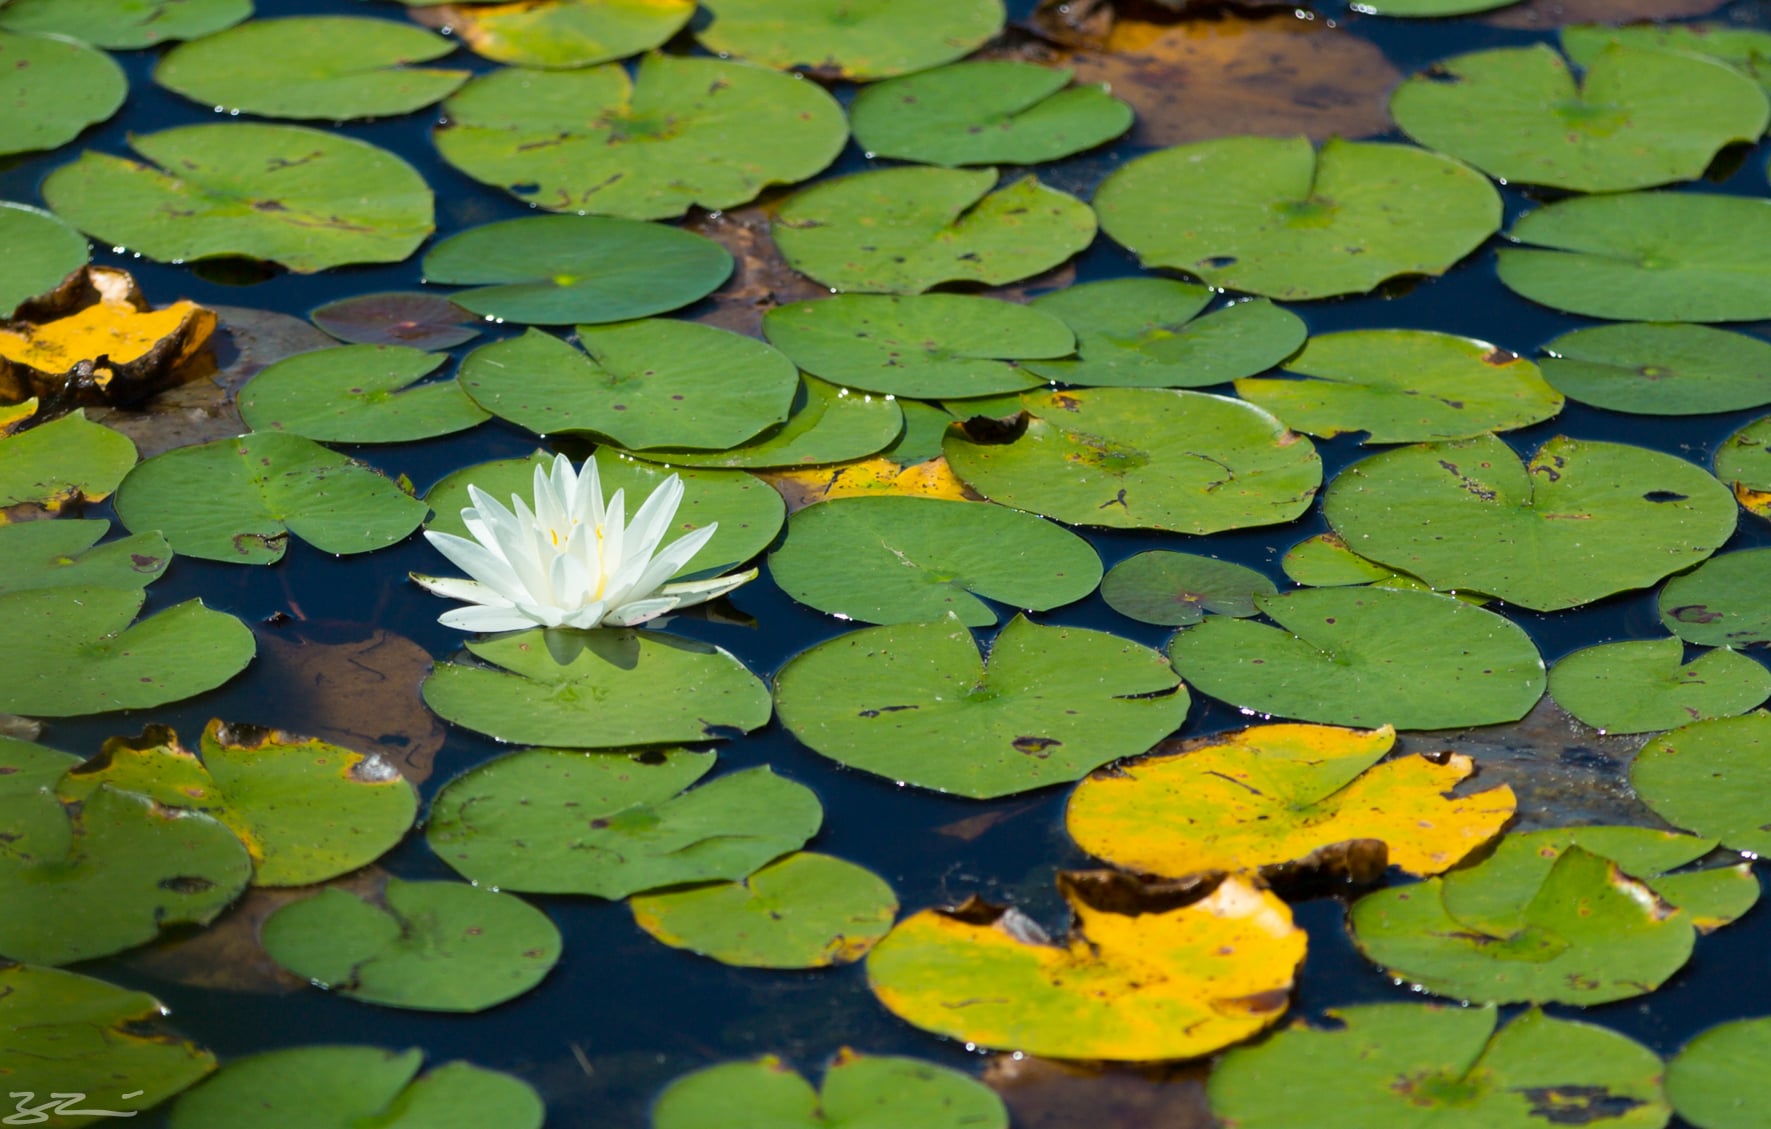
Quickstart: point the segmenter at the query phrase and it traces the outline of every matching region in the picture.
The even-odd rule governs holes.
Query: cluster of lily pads
[[[1752,1058],[1771,1047],[1771,1018],[1725,1025],[1695,1039],[1671,1064],[1616,1032],[1530,1010],[1500,1024],[1498,1004],[1596,1004],[1653,992],[1758,897],[1749,859],[1771,849],[1771,673],[1744,649],[1771,643],[1771,549],[1726,549],[1740,515],[1771,516],[1771,416],[1739,428],[1708,465],[1630,444],[1555,436],[1522,457],[1498,434],[1553,420],[1568,400],[1645,417],[1757,410],[1771,403],[1771,344],[1709,323],[1771,319],[1771,199],[1662,189],[1766,131],[1771,105],[1757,72],[1771,33],[1699,27],[1568,28],[1561,42],[1449,58],[1396,91],[1390,111],[1414,144],[1233,137],[1153,151],[1118,168],[1086,202],[1024,170],[1119,138],[1132,110],[1058,68],[969,54],[1003,30],[998,0],[795,1],[681,0],[450,7],[451,32],[498,68],[479,74],[433,66],[455,43],[420,27],[369,17],[254,19],[244,1],[9,0],[0,17],[1,155],[56,148],[119,109],[128,86],[106,53],[167,42],[154,81],[193,102],[256,118],[131,135],[137,159],[87,150],[49,174],[39,206],[0,201],[0,387],[51,388],[78,365],[31,304],[86,266],[92,239],[160,261],[258,258],[300,273],[411,258],[436,228],[432,188],[399,156],[335,131],[274,122],[391,117],[441,103],[435,150],[461,173],[553,213],[459,231],[424,252],[422,293],[343,298],[312,314],[342,344],[278,360],[238,391],[241,435],[139,455],[122,431],[32,398],[0,410],[0,655],[0,713],[54,719],[167,706],[224,685],[255,657],[250,627],[195,600],[137,618],[171,557],[275,566],[294,537],[332,555],[373,553],[425,529],[461,533],[469,488],[521,496],[545,455],[472,464],[418,491],[333,447],[451,437],[485,425],[591,441],[602,482],[640,497],[675,472],[686,490],[673,537],[719,523],[688,576],[765,558],[790,598],[853,627],[794,656],[767,684],[726,649],[664,630],[530,631],[471,639],[423,680],[424,703],[450,723],[521,747],[450,780],[429,803],[424,839],[466,882],[410,882],[370,867],[413,830],[419,793],[387,760],[303,736],[214,720],[193,752],[161,725],[86,757],[0,737],[0,982],[0,1080],[41,1092],[141,1091],[182,1129],[235,1124],[246,1101],[339,1124],[539,1126],[542,1100],[513,1076],[369,1046],[283,1049],[227,1064],[168,1033],[140,1034],[157,1001],[58,967],[131,949],[287,887],[256,940],[284,972],[366,1004],[475,1013],[534,990],[561,958],[562,935],[522,894],[619,899],[658,941],[738,967],[804,969],[863,961],[874,997],[908,1024],[970,1044],[1066,1059],[1140,1062],[1205,1057],[1261,1035],[1283,1018],[1308,943],[1280,892],[1328,874],[1357,885],[1347,924],[1359,951],[1399,980],[1481,1007],[1357,1006],[1225,1052],[1209,1082],[1212,1110],[1234,1126],[1364,1125],[1457,1109],[1488,1124],[1757,1125]],[[761,766],[716,774],[712,745],[778,720],[816,754],[896,783],[981,801],[1071,783],[1065,830],[1106,869],[1060,875],[1069,934],[982,900],[907,915],[884,878],[808,849],[825,816],[814,789]],[[1468,756],[1393,754],[1394,733],[1517,721],[1549,694],[1568,714],[1609,733],[1655,733],[1630,768],[1635,791],[1665,825],[1507,830],[1518,804],[1507,786],[1473,790]],[[844,1052],[816,1088],[772,1056],[684,1076],[654,1106],[656,1129],[710,1129],[748,1109],[812,1127],[872,1112],[928,1128],[1007,1125],[1002,1101],[975,1081],[925,1062]],[[1498,255],[1501,281],[1532,302],[1614,323],[1568,331],[1533,360],[1482,340],[1401,327],[1315,335],[1279,302],[1322,299],[1453,269],[1502,226],[1494,178],[1568,193],[1521,216]],[[673,316],[728,284],[732,253],[676,220],[812,181],[770,202],[772,248],[831,295],[766,305],[756,337]],[[1328,531],[1296,540],[1274,579],[1215,557],[1155,547],[1108,568],[1076,527],[1194,536],[1296,524],[1320,499]],[[1547,666],[1509,608],[1555,613],[1657,586],[1663,637],[1597,645]],[[1035,619],[1096,593],[1127,620],[1177,628],[1162,651],[1110,632]],[[1098,227],[1157,274],[1064,285],[1048,274],[1094,242]],[[1177,741],[1195,693],[1284,723]],[[1353,433],[1379,448],[1326,482],[1316,439]],[[890,166],[815,181],[852,139]],[[1376,14],[1443,16],[1501,5],[1384,0]],[[846,108],[817,79],[868,83]],[[110,498],[126,536],[82,512]],[[687,35],[720,58],[665,52]],[[445,352],[489,333],[449,374]],[[1421,881],[1379,887],[1390,866]]]

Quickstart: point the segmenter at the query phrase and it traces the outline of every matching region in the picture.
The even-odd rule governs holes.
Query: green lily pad
[[[768,689],[728,652],[715,646],[654,631],[612,630],[549,633],[539,629],[467,643],[467,651],[488,665],[439,662],[422,684],[425,703],[446,720],[508,742],[575,748],[604,748],[714,739],[724,730],[750,731],[767,722],[771,713]]]
[[[124,709],[149,708],[190,697],[225,683],[249,663],[256,649],[251,631],[239,620],[190,600],[133,623],[146,597],[142,591],[87,587],[67,587],[10,593],[0,597],[0,711],[32,716],[66,717]]]
[[[900,437],[879,454],[900,466],[909,466],[929,461],[942,455],[942,440],[948,426],[954,422],[954,417],[939,406],[914,400],[897,401],[904,418],[904,429]]]
[[[1164,529],[1196,534],[1288,522],[1306,511],[1321,482],[1321,462],[1313,445],[1261,409],[1245,402],[1198,392],[1134,388],[1024,393],[1025,428],[1007,439],[993,430],[950,430],[943,441],[947,462],[961,479],[988,499],[1078,525]]]
[[[688,883],[744,879],[773,859],[799,848],[819,829],[823,810],[811,790],[778,776],[765,766],[732,773],[685,792],[713,766],[714,755],[672,748],[631,754],[531,749],[491,761],[450,782],[435,800],[427,826],[428,842],[439,857],[474,883],[523,892],[584,894],[611,899]]]
[[[1489,928],[1455,917],[1443,897],[1445,878],[1379,891],[1355,902],[1348,917],[1360,951],[1399,979],[1413,982],[1434,993],[1479,1002],[1557,1002],[1586,1006],[1642,995],[1658,987],[1690,958],[1696,932],[1690,915],[1663,902],[1645,883],[1623,872],[1615,862],[1575,845],[1564,850],[1544,875],[1530,870],[1508,892],[1518,912],[1512,928]]]
[[[1630,779],[1639,796],[1669,823],[1718,840],[1730,848],[1761,855],[1771,850],[1771,783],[1771,713],[1761,710],[1743,716],[1699,721],[1651,740],[1631,764]]]
[[[897,896],[882,878],[862,867],[832,856],[796,851],[741,880],[636,895],[629,903],[637,925],[667,945],[696,952],[731,966],[788,969],[816,968],[857,961],[890,930],[898,908]]]
[[[719,529],[679,576],[704,572],[716,565],[737,565],[750,559],[773,542],[787,515],[780,495],[761,480],[741,472],[667,468],[629,458],[605,447],[594,454],[605,495],[623,490],[630,506],[652,493],[671,473],[680,476],[685,495],[677,510],[674,531],[665,535],[661,548],[696,529],[717,521]],[[473,483],[503,503],[515,495],[532,501],[534,468],[551,466],[552,456],[537,452],[526,459],[500,460],[464,468],[439,481],[424,497],[435,513],[425,528],[468,537],[459,511],[472,505],[466,487]]]
[[[222,256],[243,256],[275,262],[301,274],[347,264],[397,262],[406,259],[433,230],[433,197],[421,176],[401,158],[365,142],[328,132],[288,125],[231,123],[190,126],[130,136],[131,148],[158,167],[90,150],[50,174],[41,187],[45,200],[62,217],[103,242],[123,246],[156,260],[180,262]]]
[[[0,736],[0,802],[31,798],[38,790],[53,789],[67,771],[81,763],[80,757],[14,737]]]
[[[1350,431],[1367,431],[1366,443],[1401,443],[1472,438],[1490,432],[1520,428],[1553,417],[1562,407],[1563,397],[1543,380],[1536,365],[1520,356],[1480,340],[1424,330],[1361,330],[1314,336],[1285,367],[1292,378],[1246,378],[1235,381],[1238,395],[1268,410],[1293,429],[1326,438]]]
[[[1715,473],[1721,481],[1735,486],[1738,497],[1742,488],[1754,492],[1771,492],[1771,416],[1765,416],[1746,425],[1732,435],[1717,449],[1714,459]],[[1749,508],[1762,517],[1770,513],[1764,502],[1749,503]]]
[[[73,228],[48,212],[20,203],[0,201],[0,244],[8,247],[5,259],[0,262],[0,320],[10,316],[21,302],[54,289],[63,279],[88,261],[89,249],[87,239]]]
[[[660,225],[605,217],[563,216],[522,218],[483,225],[445,239],[428,252],[422,265],[427,282],[477,287],[449,295],[454,303],[487,317],[527,324],[606,323],[650,316],[693,303],[719,287],[732,271],[732,256],[719,244],[689,232]]]
[[[1635,323],[1594,327],[1565,334],[1544,345],[1543,376],[1562,393],[1581,402],[1616,411],[1652,415],[1695,415],[1757,407],[1771,402],[1771,343],[1746,335],[1700,325],[1669,323]]]
[[[1457,443],[1424,444],[1380,453],[1347,468],[1328,488],[1323,511],[1339,536],[1361,555],[1419,577],[1436,589],[1472,589],[1536,611],[1569,608],[1650,584],[1708,557],[1733,534],[1737,513],[1728,490],[1706,472],[1675,456],[1627,445],[1556,437],[1546,442],[1526,465],[1499,437],[1487,436]]]
[[[1132,126],[1133,110],[1100,85],[1069,86],[1073,70],[1008,60],[959,63],[863,87],[849,108],[856,143],[873,156],[944,166],[1012,164],[1029,165],[1056,160],[1096,147],[1125,133]]]
[[[647,451],[647,457],[682,467],[761,469],[829,464],[857,459],[878,453],[896,440],[904,430],[904,414],[893,397],[853,392],[811,377],[803,377],[787,420],[747,442],[723,451],[711,452],[673,448]]]
[[[1556,49],[1541,43],[1526,47],[1487,50],[1453,57],[1406,81],[1391,98],[1390,110],[1401,129],[1417,142],[1465,161],[1506,182],[1546,185],[1578,192],[1615,192],[1699,178],[1721,147],[1758,139],[1771,119],[1771,106],[1759,85],[1723,63],[1678,52],[1609,45],[1586,60],[1579,85]]]
[[[1044,381],[1016,365],[1021,360],[1068,356],[1076,346],[1073,334],[1059,319],[1023,305],[989,298],[951,294],[928,294],[909,296],[843,295],[790,304],[770,310],[762,320],[765,335],[803,370],[844,387],[905,397],[932,398],[971,397],[1033,388]]]
[[[1519,0],[1372,0],[1365,2],[1361,1],[1360,10],[1373,15],[1400,18],[1432,18],[1462,15],[1502,8],[1519,2]]]
[[[192,1085],[216,1068],[213,1054],[156,1026],[168,1010],[160,1001],[144,992],[130,991],[96,979],[60,970],[19,964],[0,967],[0,1083],[9,1091],[22,1088],[49,1098],[53,1093],[92,1095],[88,1108],[113,1110],[128,1115],[151,1108]]]
[[[712,0],[704,5],[712,20],[695,31],[698,39],[708,50],[782,69],[802,67],[824,76],[864,81],[924,70],[961,58],[1002,30],[1006,14],[1001,0],[788,0]]]
[[[822,171],[843,148],[848,132],[839,104],[816,84],[742,63],[654,54],[642,60],[636,81],[618,63],[588,70],[545,72],[506,69],[476,80],[446,104],[447,123],[438,127],[434,139],[443,158],[474,178],[550,211],[589,213],[645,220],[680,216],[693,205],[714,211],[746,204],[769,185],[802,181]]]
[[[149,726],[139,739],[112,738],[95,758],[69,773],[57,790],[64,799],[79,800],[104,787],[144,794],[165,808],[199,812],[224,824],[246,845],[255,866],[254,886],[302,886],[325,881],[364,867],[394,847],[412,825],[417,813],[417,793],[395,767],[378,754],[365,756],[324,740],[212,719],[202,735],[200,759],[180,745],[174,732],[162,726]]]
[[[282,559],[291,533],[328,554],[351,554],[371,551],[401,541],[422,523],[428,508],[376,471],[299,435],[264,432],[171,450],[146,461],[133,471],[117,495],[117,514],[130,529],[160,529],[178,554],[240,564],[270,564]]]
[[[1280,627],[1215,615],[1178,633],[1167,647],[1175,668],[1195,689],[1247,710],[1306,721],[1362,726],[1393,725],[1399,729],[1449,729],[1518,720],[1539,700],[1546,685],[1543,665],[1535,647],[1522,628],[1499,615],[1447,596],[1401,588],[1313,588],[1255,598],[1257,607]]]
[[[918,1129],[1009,1129],[1009,1113],[993,1090],[965,1074],[915,1059],[858,1054],[844,1049],[825,1072],[821,1093],[774,1056],[713,1066],[676,1079],[660,1095],[652,1111],[651,1129],[733,1129],[735,1124],[783,1129],[859,1129],[867,1125],[914,1126]]]
[[[483,345],[463,360],[460,379],[468,395],[481,407],[539,435],[588,430],[632,451],[660,446],[728,450],[785,421],[799,386],[799,372],[787,357],[765,344],[727,330],[687,321],[653,319],[600,327],[579,327],[577,348],[534,328],[519,338]]]
[[[9,814],[26,816],[0,849],[0,895],[9,909],[0,922],[0,956],[31,963],[59,965],[106,955],[152,941],[163,928],[187,923],[208,924],[242,893],[252,877],[252,863],[245,847],[230,829],[208,816],[162,808],[146,796],[102,788],[71,808],[46,790],[32,797],[33,812],[9,803]]]
[[[1763,1065],[1771,1051],[1771,1017],[1735,1020],[1712,1027],[1690,1041],[1667,1065],[1665,1083],[1667,1094],[1680,1117],[1700,1129],[1754,1129],[1763,1123],[1768,1111],[1763,1083]]]
[[[1711,651],[1682,666],[1683,642],[1677,638],[1634,640],[1591,647],[1570,654],[1556,663],[1549,675],[1550,694],[1570,715],[1608,733],[1639,733],[1671,729],[1695,721],[1741,714],[1763,703],[1771,693],[1771,672],[1759,663],[1726,648]]]
[[[804,189],[779,206],[771,229],[776,245],[791,266],[834,290],[916,294],[942,283],[962,281],[1001,285],[1039,274],[1088,247],[1097,229],[1094,214],[1086,204],[1027,175],[996,191],[997,171],[902,167],[853,174]]]
[[[74,502],[103,500],[114,491],[136,463],[136,447],[125,435],[88,420],[80,409],[51,422],[11,436],[0,436],[0,509],[29,504],[55,512]]]
[[[311,310],[310,320],[325,333],[347,343],[375,345],[400,345],[423,350],[445,350],[478,337],[480,331],[472,324],[481,319],[438,295],[412,292],[384,292],[336,300]]]
[[[1282,559],[1281,566],[1286,576],[1298,585],[1313,587],[1340,587],[1385,582],[1406,575],[1354,553],[1338,535],[1324,532],[1291,546]]]
[[[1532,210],[1516,222],[1507,238],[1523,246],[1499,250],[1498,276],[1506,286],[1529,300],[1568,312],[1615,320],[1705,322],[1771,319],[1771,200],[1728,195],[1643,192],[1572,198]]]
[[[0,26],[13,31],[62,35],[106,49],[123,50],[148,47],[162,42],[206,36],[252,16],[252,0],[11,0],[0,12]]]
[[[161,534],[151,531],[97,544],[111,528],[108,520],[63,519],[51,521],[33,521],[0,526],[0,595],[17,591],[74,586],[91,586],[121,589],[145,587],[163,573],[173,553]]]
[[[558,961],[563,943],[559,932],[545,914],[512,895],[455,882],[408,882],[389,877],[377,905],[335,887],[279,908],[260,927],[264,949],[279,965],[305,979],[350,998],[388,1006],[448,1012],[480,1012],[534,989]]]
[[[1067,287],[1037,299],[1029,306],[1063,320],[1076,335],[1076,360],[1032,360],[1023,367],[1042,378],[1082,386],[1193,388],[1218,384],[1264,371],[1293,354],[1306,340],[1306,324],[1295,315],[1263,299],[1234,302],[1202,317],[1198,316],[1216,294],[1206,287],[1159,278],[1122,278]]]
[[[267,366],[238,393],[237,406],[247,425],[256,431],[281,432],[329,443],[388,443],[405,442],[463,431],[491,417],[453,380],[416,383],[443,363],[445,356],[401,345],[352,345],[297,354]]]
[[[1215,1068],[1207,1086],[1213,1114],[1240,1129],[1309,1125],[1316,1129],[1362,1129],[1374,1125],[1413,1129],[1478,1125],[1486,1129],[1539,1129],[1546,1124],[1578,1124],[1620,1129],[1662,1129],[1671,1113],[1661,1087],[1662,1062],[1653,1051],[1605,1027],[1525,1012],[1496,1033],[1497,1009],[1414,1004],[1373,1004],[1329,1010],[1335,1029],[1315,1029],[1300,1023],[1257,1046],[1232,1049]]]
[[[297,1129],[355,1129],[372,1125],[389,1129],[455,1129],[467,1126],[496,1126],[500,1129],[541,1129],[545,1115],[544,1102],[530,1086],[514,1077],[455,1060],[418,1076],[424,1053],[417,1049],[396,1051],[370,1046],[301,1046],[237,1058],[206,1083],[180,1098],[169,1121],[173,1129],[236,1129],[241,1110],[250,1109],[266,1123]]]
[[[1723,553],[1692,571],[1669,581],[1660,592],[1658,606],[1662,625],[1685,641],[1702,646],[1742,647],[1771,644],[1771,547]]]
[[[1193,274],[1209,286],[1286,299],[1309,299],[1371,290],[1386,279],[1403,274],[1440,275],[1482,243],[1501,224],[1501,198],[1486,178],[1455,160],[1405,145],[1329,140],[1318,155],[1306,138],[1234,137],[1178,146],[1130,161],[1106,179],[1093,198],[1104,232],[1136,253],[1144,266],[1173,268]]]
[[[0,155],[52,149],[76,138],[87,126],[109,119],[121,106],[127,91],[127,80],[121,68],[103,52],[71,38],[0,30],[0,104],[9,108],[0,121]]]
[[[541,0],[529,3],[468,4],[456,7],[449,16],[455,31],[475,52],[493,61],[532,68],[578,68],[609,62],[659,47],[681,30],[695,11],[694,0]],[[403,0],[410,7],[430,6],[451,0]]]
[[[1582,67],[1587,66],[1608,47],[1615,44],[1637,48],[1651,48],[1698,54],[1721,60],[1764,85],[1771,74],[1765,63],[1771,60],[1771,32],[1719,23],[1676,24],[1643,22],[1619,26],[1596,24],[1563,26],[1560,31],[1561,45],[1571,60]]]
[[[1199,622],[1208,614],[1245,618],[1259,614],[1254,597],[1275,595],[1278,591],[1273,581],[1255,569],[1201,555],[1153,549],[1136,554],[1113,566],[1101,583],[1101,596],[1115,611],[1141,622],[1172,626],[1186,626]]]
[[[1190,695],[1159,653],[1108,633],[1071,627],[1038,626],[1017,615],[998,634],[985,658],[969,631],[956,620],[865,628],[815,646],[789,661],[776,678],[777,705],[784,725],[804,744],[840,763],[901,783],[981,799],[1013,794],[1078,779],[1109,761],[1142,753],[1173,732],[1186,716]]]
[[[440,58],[455,51],[455,43],[423,28],[386,20],[338,16],[251,20],[213,35],[179,45],[163,56],[154,69],[155,82],[201,104],[272,118],[343,120],[409,113],[442,100],[468,80],[468,71],[407,66]]]
[[[1024,512],[988,504],[909,496],[865,496],[835,499],[802,509],[791,518],[787,540],[768,560],[775,582],[793,599],[844,619],[883,624],[939,620],[951,613],[969,627],[996,624],[997,614],[984,598],[1014,607],[1043,611],[1087,597],[1101,580],[1101,562],[1089,543],[1060,526]]]

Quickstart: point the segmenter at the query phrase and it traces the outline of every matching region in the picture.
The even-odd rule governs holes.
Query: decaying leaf
[[[1198,1064],[1179,1066],[1127,1066],[1069,1063],[1016,1054],[994,1057],[985,1068],[982,1081],[997,1091],[1011,1111],[1016,1129],[1071,1129],[1085,1125],[1093,1129],[1215,1129],[1218,1123],[1211,1117],[1206,1100],[1206,1068]]]
[[[686,229],[717,242],[730,253],[735,264],[729,281],[697,308],[695,320],[760,338],[762,315],[778,306],[828,295],[828,290],[788,266],[769,234],[774,202],[781,193],[766,193],[760,202],[740,208],[708,213],[696,210],[683,225]]]
[[[791,514],[813,504],[839,498],[886,495],[910,496],[959,501],[982,501],[981,497],[957,479],[942,457],[904,467],[883,455],[844,464],[811,468],[764,471],[759,474],[781,493]]]
[[[1387,863],[1416,875],[1441,874],[1499,833],[1513,815],[1516,799],[1506,785],[1458,798],[1451,791],[1475,771],[1471,758],[1451,752],[1383,759],[1396,741],[1393,728],[1359,730],[1320,725],[1285,724],[1261,726],[1162,746],[1156,754],[1090,776],[1072,794],[1066,821],[1070,834],[1086,850],[1117,865],[1144,873],[1178,876],[1214,871],[1260,871],[1268,875],[1292,868],[1343,873],[1357,881],[1376,880]]]

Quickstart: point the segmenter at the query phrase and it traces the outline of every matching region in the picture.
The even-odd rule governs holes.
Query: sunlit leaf
[[[1678,638],[1632,640],[1595,646],[1573,652],[1557,662],[1549,674],[1549,692],[1562,707],[1583,722],[1609,733],[1637,733],[1671,729],[1695,721],[1741,714],[1763,703],[1771,693],[1771,672],[1756,661],[1725,648],[1707,652],[1688,663],[1683,662],[1684,645]]]
[[[1771,403],[1771,343],[1743,334],[1697,325],[1670,323],[1635,323],[1587,328],[1566,333],[1544,345],[1543,376],[1561,392],[1581,402],[1616,411],[1652,415],[1694,415],[1756,407]]]
[[[18,305],[27,299],[50,291],[68,275],[87,261],[89,253],[86,237],[51,213],[20,203],[0,200],[0,243],[7,247],[7,254],[0,262],[0,319],[10,317]]]
[[[53,421],[14,435],[0,437],[0,522],[6,521],[5,508],[31,506],[53,513],[78,502],[101,500],[113,492],[137,460],[135,447],[128,438],[102,425],[88,421],[80,409]]]
[[[1662,588],[1658,603],[1661,622],[1671,632],[1690,643],[1703,646],[1744,647],[1771,643],[1771,547],[1725,553],[1674,579]]]
[[[928,69],[963,56],[1002,30],[1005,14],[1002,0],[871,0],[860,5],[841,0],[711,0],[705,6],[712,19],[695,33],[708,50],[783,69],[802,67],[824,76],[866,80]]]
[[[519,0],[513,3],[476,3],[454,5],[447,9],[449,26],[473,51],[489,59],[518,66],[544,68],[574,68],[600,64],[659,47],[684,26],[696,9],[693,0]],[[409,6],[422,7],[450,0],[404,0]]]
[[[919,1129],[1009,1129],[1008,1113],[992,1091],[967,1075],[917,1059],[860,1054],[843,1048],[825,1073],[821,1093],[775,1056],[711,1066],[675,1080],[659,1096],[652,1112],[651,1129],[731,1129],[735,1124],[762,1125],[765,1117],[771,1129],[841,1129],[871,1124],[913,1126]]]
[[[855,497],[904,496],[955,501],[976,501],[980,498],[955,477],[938,451],[934,458],[904,466],[884,454],[834,466],[764,471],[759,475],[780,491],[790,513],[824,501]],[[899,401],[900,407],[929,407],[913,401]],[[949,418],[938,409],[928,408],[945,419]]]
[[[491,416],[468,397],[457,380],[417,382],[440,366],[447,357],[401,345],[354,345],[299,354],[265,367],[236,397],[242,418],[254,431],[287,433],[321,441],[343,443],[396,443],[455,433],[477,425]]]
[[[0,524],[0,594],[27,590],[73,586],[91,586],[122,589],[144,587],[163,573],[173,554],[163,537],[154,530],[98,544],[111,527],[107,520],[67,519]]]
[[[1247,617],[1259,614],[1253,599],[1259,595],[1276,595],[1274,583],[1262,573],[1234,563],[1200,555],[1151,549],[1118,562],[1106,575],[1101,584],[1101,596],[1116,611],[1138,621],[1177,627],[1196,623],[1207,614]]]
[[[1771,60],[1771,33],[1759,29],[1712,22],[1689,24],[1642,22],[1614,26],[1607,24],[1564,25],[1560,32],[1561,45],[1572,61],[1585,67],[1613,44],[1637,48],[1655,48],[1705,55],[1725,62],[1764,85],[1771,76],[1771,69],[1764,65]]]
[[[1700,1129],[1755,1129],[1763,1122],[1767,1111],[1763,1082],[1763,1066],[1771,1050],[1771,1017],[1739,1019],[1709,1028],[1686,1044],[1666,1066],[1666,1092],[1680,1117]]]
[[[1631,764],[1630,781],[1644,801],[1667,822],[1719,841],[1734,850],[1765,854],[1771,847],[1771,751],[1771,713],[1761,710],[1743,716],[1699,721],[1651,740]]]
[[[0,120],[0,155],[53,149],[74,139],[89,125],[109,119],[122,104],[129,84],[121,68],[103,52],[73,38],[14,30],[0,30],[0,104],[8,108]],[[0,21],[7,21],[10,10],[0,12]]]
[[[892,397],[850,391],[809,376],[803,378],[788,419],[783,424],[767,429],[754,439],[727,450],[714,452],[669,448],[647,451],[647,457],[675,466],[709,468],[746,468],[757,469],[822,465],[845,462],[878,453],[894,442],[904,430],[904,414]]]
[[[161,42],[205,36],[248,18],[253,12],[252,0],[11,0],[0,12],[0,26],[15,31],[64,35],[106,49],[132,49],[152,46]]]

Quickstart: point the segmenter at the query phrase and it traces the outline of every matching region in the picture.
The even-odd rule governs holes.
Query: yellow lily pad
[[[1211,871],[1271,871],[1293,865],[1351,868],[1358,877],[1375,879],[1388,863],[1417,876],[1442,873],[1498,834],[1515,813],[1516,796],[1505,784],[1470,796],[1451,796],[1452,789],[1475,771],[1472,759],[1460,754],[1424,754],[1382,761],[1395,742],[1393,727],[1362,730],[1321,725],[1277,724],[1258,726],[1189,743],[1176,753],[1145,757],[1115,769],[1102,769],[1083,781],[1072,795],[1066,818],[1068,832],[1085,850],[1118,866],[1145,873],[1177,877]]]
[[[942,456],[905,466],[882,455],[838,465],[765,471],[758,474],[781,494],[790,514],[815,503],[836,499],[883,494],[925,497],[957,501],[982,501],[980,497],[956,477]]]
[[[1285,902],[1239,878],[1230,876],[1199,898],[1200,884],[1145,884],[1121,874],[1060,874],[1059,885],[1076,917],[1069,937],[1054,942],[1026,915],[973,900],[954,910],[925,909],[901,922],[874,950],[867,962],[869,985],[886,1008],[918,1027],[970,1043],[1060,1058],[1142,1061],[1196,1057],[1249,1037],[1275,1022],[1285,1012],[1295,974],[1306,952],[1306,934],[1295,926]]]
[[[41,323],[17,322],[0,328],[0,399],[17,400],[36,395],[54,404],[130,404],[178,381],[179,371],[206,344],[217,326],[214,312],[185,299],[158,310],[148,309],[126,274],[111,271],[121,279],[108,285],[96,282],[88,294],[90,304]]]

